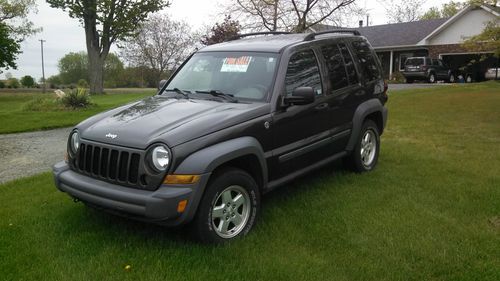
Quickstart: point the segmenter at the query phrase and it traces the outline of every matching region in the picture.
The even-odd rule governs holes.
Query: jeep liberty
[[[266,33],[240,35],[237,39],[205,47],[191,55],[163,85],[156,95],[94,116],[78,124],[69,135],[67,145],[67,159],[54,165],[53,172],[57,188],[89,206],[134,219],[170,226],[189,224],[192,232],[203,242],[220,243],[246,235],[254,226],[261,207],[261,195],[298,177],[341,158],[356,172],[371,171],[376,165],[379,157],[380,141],[387,119],[387,84],[383,81],[380,62],[368,41],[355,30],[341,29],[318,33],[300,34]]]

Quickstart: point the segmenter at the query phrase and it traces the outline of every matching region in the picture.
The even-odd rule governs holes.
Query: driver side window
[[[315,54],[312,50],[304,50],[296,53],[290,58],[285,79],[285,83],[286,95],[291,95],[294,89],[298,87],[312,87],[317,95],[322,95],[322,89],[321,78],[317,61]]]

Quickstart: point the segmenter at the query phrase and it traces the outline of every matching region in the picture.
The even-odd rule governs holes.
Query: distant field
[[[91,99],[97,105],[87,109],[72,111],[73,110],[56,111],[24,111],[22,106],[34,99],[41,97],[53,97],[52,92],[44,94],[40,93],[14,93],[0,92],[0,134],[41,130],[71,126],[76,124],[88,117],[100,112],[152,95],[157,91],[154,89],[109,89],[109,94],[92,96]]]
[[[389,112],[388,126],[382,138],[379,166],[371,173],[354,174],[332,165],[272,192],[263,198],[262,215],[255,228],[246,238],[226,246],[199,245],[187,238],[185,231],[168,229],[115,217],[73,203],[67,195],[57,191],[49,173],[0,185],[0,275],[2,280],[283,280],[313,281],[330,280],[403,280],[500,281],[500,114],[500,83],[483,83],[475,85],[454,85],[428,89],[391,92],[388,104]]]

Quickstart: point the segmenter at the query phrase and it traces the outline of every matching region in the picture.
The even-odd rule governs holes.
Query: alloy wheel
[[[233,185],[228,187],[221,192],[215,201],[212,207],[212,211],[211,222],[216,234],[223,238],[232,238],[239,234],[244,228],[250,216],[251,203],[249,194],[245,188],[237,185]]]
[[[377,141],[375,133],[371,130],[367,130],[363,136],[361,140],[361,150],[360,148],[361,160],[362,164],[366,167],[368,167],[374,162],[377,146]]]

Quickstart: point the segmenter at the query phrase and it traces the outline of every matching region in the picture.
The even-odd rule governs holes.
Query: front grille
[[[75,160],[76,168],[79,172],[89,175],[93,177],[103,179],[111,182],[135,186],[139,185],[139,174],[140,170],[141,154],[128,150],[119,149],[115,147],[107,147],[89,143],[81,143],[78,154]]]

